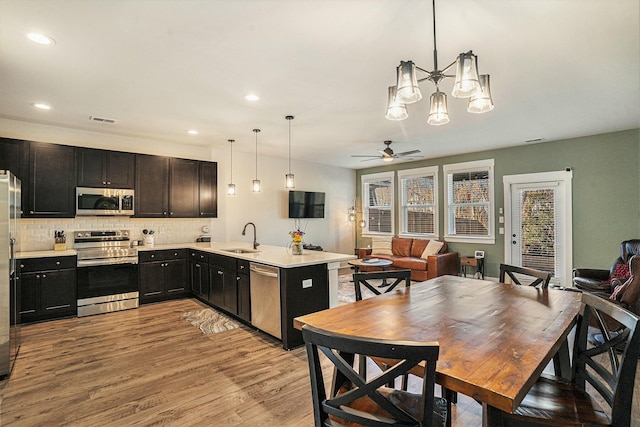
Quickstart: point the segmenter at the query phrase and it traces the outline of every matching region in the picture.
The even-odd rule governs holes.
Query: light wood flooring
[[[181,318],[183,312],[196,310],[205,306],[195,300],[186,299],[143,306],[139,309],[82,318],[74,318],[23,326],[21,351],[10,379],[0,382],[0,426],[193,426],[313,426],[308,370],[304,348],[284,352],[278,341],[246,327],[206,336]],[[481,406],[468,397],[461,396],[453,411],[453,426],[481,426]]]

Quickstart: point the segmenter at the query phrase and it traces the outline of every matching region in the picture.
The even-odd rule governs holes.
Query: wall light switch
[[[503,208],[501,208],[503,207],[499,208],[499,214],[503,214]]]
[[[312,287],[312,279],[306,279],[302,281],[302,288],[308,288]]]
[[[499,229],[499,234],[504,235],[504,229],[505,228],[501,227]]]
[[[500,216],[499,219],[499,223],[502,223],[500,224],[504,223],[504,216]]]

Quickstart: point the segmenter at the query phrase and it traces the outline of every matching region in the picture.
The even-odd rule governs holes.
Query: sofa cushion
[[[401,258],[397,258],[393,260],[393,268],[405,269],[418,270],[427,271],[427,260],[421,258],[407,257],[403,257]]]
[[[371,255],[393,255],[391,241],[391,237],[373,237],[372,240],[372,251]]]
[[[394,237],[392,240],[392,251],[393,255],[402,257],[406,257],[411,255],[411,248],[413,239],[408,238],[404,238]]]
[[[431,255],[435,255],[439,253],[444,244],[445,243],[434,240],[430,240],[426,247],[421,255],[421,258],[426,258]]]
[[[410,256],[417,258],[420,258],[430,240],[424,239],[413,239]]]

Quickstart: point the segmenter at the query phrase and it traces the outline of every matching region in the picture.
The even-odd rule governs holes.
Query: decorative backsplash
[[[22,252],[31,251],[53,250],[55,239],[54,231],[63,231],[67,237],[66,242],[68,250],[73,248],[73,232],[79,230],[102,230],[125,229],[131,230],[131,240],[143,240],[143,229],[154,230],[154,244],[194,243],[198,237],[205,234],[201,229],[205,226],[209,227],[215,241],[215,230],[212,225],[212,221],[208,219],[163,219],[143,218],[139,219],[124,217],[85,217],[72,219],[19,219],[19,226],[17,250]]]

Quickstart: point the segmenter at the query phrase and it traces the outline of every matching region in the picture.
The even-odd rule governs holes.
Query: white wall
[[[258,177],[262,184],[262,192],[256,193],[251,192],[251,182],[256,175],[255,145],[239,142],[234,145],[233,162],[233,181],[236,185],[236,196],[227,196],[226,190],[230,177],[228,141],[216,142],[208,146],[201,146],[140,139],[123,136],[0,119],[0,136],[10,138],[178,157],[218,162],[218,218],[206,220],[198,219],[135,219],[123,218],[39,219],[21,220],[20,251],[47,250],[53,247],[52,230],[64,230],[69,237],[72,230],[108,228],[129,228],[136,237],[144,227],[156,230],[156,244],[193,242],[201,233],[202,225],[210,226],[214,241],[252,241],[253,229],[246,237],[240,234],[246,222],[256,223],[258,242],[271,245],[286,246],[290,240],[288,232],[295,228],[295,221],[288,218],[288,191],[284,187],[284,177],[288,168],[288,159],[265,156],[258,149]],[[325,218],[302,220],[301,227],[306,232],[304,242],[322,246],[327,251],[353,254],[354,240],[353,224],[347,222],[347,211],[355,198],[355,170],[292,160],[292,170],[296,179],[296,190],[326,192]]]

